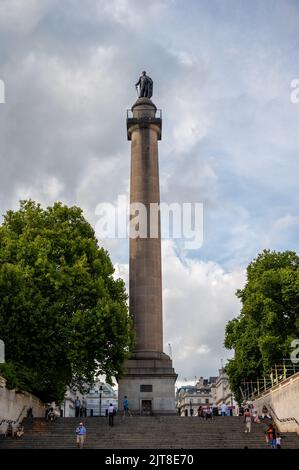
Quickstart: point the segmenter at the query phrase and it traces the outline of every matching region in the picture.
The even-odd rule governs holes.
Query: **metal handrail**
[[[294,421],[299,427],[299,424],[298,420],[294,417],[283,418],[279,418],[275,411],[274,410],[271,405],[266,405],[268,406],[275,417],[279,422],[283,422]]]
[[[18,423],[20,420],[21,416],[23,413],[26,407],[26,405],[24,405],[17,419],[15,420],[8,419],[4,418],[0,421],[0,427],[2,424],[3,423],[7,422],[9,425],[9,423],[14,424]]]

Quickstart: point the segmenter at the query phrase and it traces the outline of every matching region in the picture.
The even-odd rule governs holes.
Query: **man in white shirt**
[[[226,416],[227,407],[225,403],[222,403],[221,408],[221,416]]]
[[[115,412],[114,407],[112,403],[111,402],[108,408],[109,424],[109,426],[113,426],[113,420]]]

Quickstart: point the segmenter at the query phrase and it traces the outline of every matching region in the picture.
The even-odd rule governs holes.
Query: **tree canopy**
[[[262,378],[264,374],[269,373],[275,364],[281,364],[283,358],[289,359],[291,351],[291,341],[298,337],[299,321],[299,258],[296,253],[291,251],[279,252],[266,250],[250,263],[247,269],[247,282],[243,289],[236,292],[237,297],[241,300],[242,306],[240,315],[227,323],[225,335],[225,347],[234,350],[234,359],[230,360],[226,367],[231,387],[236,397],[240,400],[240,387],[243,381],[254,380],[258,377]]]
[[[93,229],[84,218],[79,207],[68,207],[58,202],[44,210],[40,205],[32,201],[22,201],[19,210],[7,212],[0,230],[0,338],[5,341],[6,361],[3,370],[10,376],[15,372],[16,383],[45,400],[62,401],[67,385],[78,386],[84,382],[90,383],[96,374],[106,374],[108,379],[122,373],[122,364],[127,357],[134,341],[132,323],[128,313],[126,292],[124,282],[113,277],[114,269],[107,252],[98,245]]]

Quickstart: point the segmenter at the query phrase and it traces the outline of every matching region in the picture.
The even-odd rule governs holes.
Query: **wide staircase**
[[[244,448],[270,448],[266,443],[264,432],[270,422],[253,423],[251,433],[245,433],[243,418],[239,417],[216,417],[212,420],[205,421],[201,418],[195,417],[164,416],[146,417],[136,416],[130,417],[117,415],[114,419],[114,427],[109,427],[107,417],[94,417],[84,418],[84,424],[87,429],[87,440],[84,448],[101,449],[189,449]],[[24,419],[25,434],[20,439],[10,438],[0,440],[0,450],[5,448],[14,449],[21,448],[40,449],[75,448],[75,429],[81,419],[74,418],[60,418],[55,422],[46,422],[42,417],[31,420]],[[283,433],[282,448],[299,448],[299,437],[294,433]]]

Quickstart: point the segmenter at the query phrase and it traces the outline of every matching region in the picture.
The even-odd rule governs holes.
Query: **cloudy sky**
[[[87,220],[95,226],[97,219],[95,208],[101,202],[115,202],[119,194],[127,194],[129,186],[130,144],[126,139],[125,114],[136,99],[134,84],[144,68],[154,80],[154,101],[163,111],[163,138],[159,145],[161,197],[166,202],[204,202],[204,242],[199,250],[184,250],[180,241],[163,241],[164,330],[165,352],[170,342],[175,367],[181,380],[193,381],[194,377],[216,375],[221,358],[226,361],[231,353],[223,349],[224,324],[239,313],[240,306],[233,293],[244,284],[246,266],[263,248],[298,250],[299,104],[291,101],[291,82],[299,76],[299,3],[295,0],[246,1],[240,0],[63,0],[0,0],[0,77],[6,86],[6,104],[0,104],[0,206],[2,215],[8,208],[17,208],[19,199],[32,198],[46,205],[58,200],[83,207]],[[128,241],[109,240],[102,243],[109,249],[118,274],[126,279],[128,271]]]

